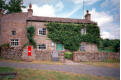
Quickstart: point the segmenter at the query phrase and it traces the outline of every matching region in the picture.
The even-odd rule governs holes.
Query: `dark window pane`
[[[16,35],[16,31],[12,31],[12,35]]]

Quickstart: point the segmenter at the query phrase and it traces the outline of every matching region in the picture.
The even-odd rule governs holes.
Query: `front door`
[[[64,47],[63,46],[62,44],[56,44],[56,50],[58,51],[62,51]]]

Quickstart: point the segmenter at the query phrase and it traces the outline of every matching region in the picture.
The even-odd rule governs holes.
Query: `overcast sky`
[[[91,14],[91,19],[96,22],[97,22],[99,27],[100,27],[101,35],[101,37],[107,39],[105,38],[112,39],[119,39],[120,37],[120,0],[84,0],[84,8],[86,12],[87,8],[90,12]],[[32,3],[33,13],[33,15],[38,16],[42,16],[57,17],[74,18],[82,19],[83,17],[83,0],[24,0],[24,4],[28,9],[29,3]],[[24,12],[26,12],[26,9],[23,9]]]

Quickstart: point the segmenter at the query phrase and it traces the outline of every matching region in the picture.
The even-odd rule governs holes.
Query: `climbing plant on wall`
[[[69,50],[72,51],[77,51],[79,49],[80,45],[81,42],[85,42],[98,44],[100,38],[100,34],[99,27],[95,24],[82,24],[66,23],[61,23],[51,22],[47,24],[48,34],[48,36],[52,41],[56,43],[60,43],[64,45],[64,48]],[[82,28],[86,28],[86,34],[84,35],[81,34],[81,29],[84,29]]]
[[[28,39],[28,41],[25,45],[25,46],[29,45],[33,45],[34,48],[36,48],[36,43],[34,39],[33,38],[33,37],[35,33],[35,28],[33,26],[29,26],[28,28],[27,26],[27,30],[26,28],[27,32],[26,35]]]

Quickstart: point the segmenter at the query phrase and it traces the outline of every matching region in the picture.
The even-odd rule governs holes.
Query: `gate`
[[[59,61],[59,56],[57,51],[53,51],[52,54],[52,61]]]

